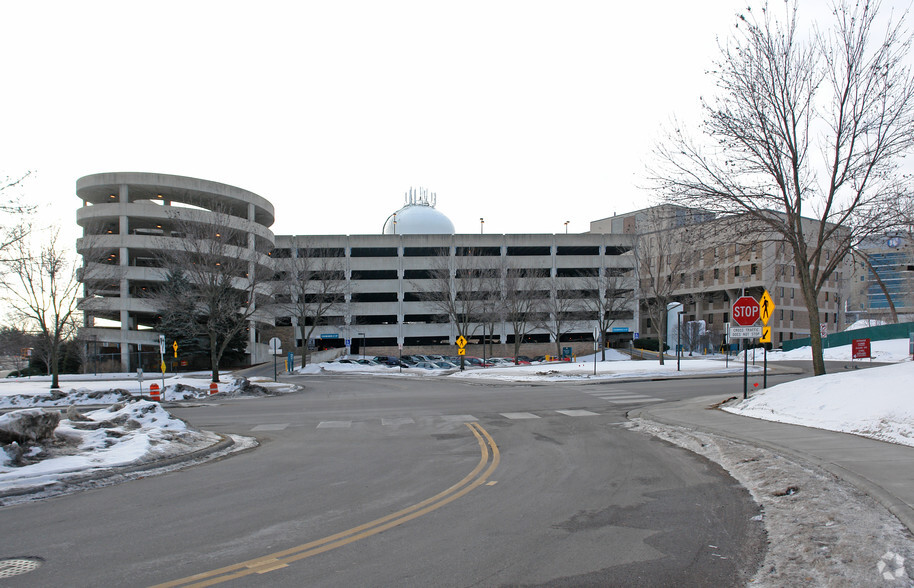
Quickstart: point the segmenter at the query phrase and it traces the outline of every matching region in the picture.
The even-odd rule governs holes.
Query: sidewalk
[[[708,407],[727,399],[723,394],[655,405],[633,410],[629,413],[630,417],[707,432],[758,446],[814,464],[849,482],[881,503],[910,530],[914,533],[914,447],[883,442],[854,435],[745,417]]]

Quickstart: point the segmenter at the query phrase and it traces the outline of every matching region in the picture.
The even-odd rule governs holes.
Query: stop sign
[[[760,311],[759,304],[757,300],[750,296],[742,296],[735,301],[732,307],[732,320],[741,326],[751,326],[759,319]]]

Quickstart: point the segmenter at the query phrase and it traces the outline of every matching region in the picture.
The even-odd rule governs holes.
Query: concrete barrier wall
[[[914,331],[914,322],[884,325],[853,330],[828,335],[823,341],[823,347],[836,347],[851,344],[853,339],[868,339],[875,341],[898,339],[907,339]],[[802,347],[811,345],[811,338],[803,338],[783,342],[782,347],[785,352]]]

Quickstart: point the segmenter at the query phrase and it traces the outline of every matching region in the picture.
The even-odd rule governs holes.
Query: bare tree
[[[76,264],[58,243],[59,230],[54,228],[45,242],[33,245],[29,240],[23,237],[10,244],[12,252],[4,264],[2,286],[6,299],[18,320],[31,326],[38,336],[39,346],[46,355],[51,381],[50,389],[59,389],[59,369],[61,344],[76,332],[77,324],[75,314],[77,309],[79,286],[76,276]],[[24,227],[19,234],[36,236],[30,227]]]
[[[277,306],[285,313],[294,318],[302,334],[301,359],[302,366],[306,365],[307,345],[315,329],[327,317],[341,308],[345,300],[345,273],[344,258],[338,255],[327,257],[324,253],[300,247],[290,258],[284,261],[287,271],[276,292]]]
[[[914,146],[914,78],[907,63],[911,41],[905,32],[903,19],[889,23],[881,35],[875,31],[879,2],[849,4],[839,0],[834,8],[834,24],[807,37],[798,27],[797,4],[787,4],[783,18],[776,19],[766,5],[759,15],[751,11],[739,18],[737,38],[724,48],[714,73],[721,95],[704,105],[706,116],[702,131],[708,142],[702,146],[677,127],[657,150],[660,164],[652,173],[660,190],[676,203],[703,208],[716,213],[747,215],[786,241],[791,249],[809,317],[815,375],[824,374],[818,296],[847,253],[868,235],[886,232],[902,221],[900,213],[911,208],[909,180],[898,173],[898,161]]]
[[[643,216],[636,222],[636,241],[633,249],[641,299],[653,327],[657,332],[659,343],[659,364],[664,365],[664,346],[668,329],[667,320],[668,306],[674,299],[678,277],[691,270],[694,253],[694,245],[701,232],[701,225],[693,218],[676,227],[677,213],[682,209],[666,206],[658,206],[646,210]],[[695,211],[686,211],[692,216]]]
[[[544,290],[543,278],[533,270],[506,265],[502,273],[501,300],[502,314],[506,322],[510,323],[513,335],[513,356],[517,364],[521,346],[526,336],[536,323],[538,309],[541,301],[538,297]]]
[[[585,294],[579,290],[567,289],[567,283],[561,278],[552,276],[543,280],[548,296],[538,299],[538,305],[539,317],[538,326],[547,331],[556,344],[556,355],[561,357],[561,339],[575,328],[579,327],[586,313],[584,302],[587,298]]]
[[[634,299],[634,279],[630,270],[626,268],[604,267],[599,275],[582,277],[582,282],[585,288],[593,294],[581,300],[582,307],[591,315],[593,323],[597,327],[601,341],[601,360],[605,362],[606,356],[605,341],[607,333],[615,321],[621,318],[630,318],[631,305]]]
[[[35,206],[24,203],[20,197],[11,193],[22,184],[31,172],[28,172],[17,178],[5,177],[0,180],[0,212],[4,219],[0,227],[0,254],[7,254],[13,249],[13,245],[23,240],[31,229],[31,225],[26,221],[26,217],[35,210]]]
[[[484,319],[485,301],[489,295],[485,285],[489,273],[480,257],[472,255],[460,256],[460,263],[454,257],[445,253],[435,257],[435,263],[429,271],[429,279],[424,282],[412,282],[412,286],[435,311],[446,316],[448,320],[457,331],[457,335],[468,339],[474,334]],[[461,356],[461,370],[465,367]]]
[[[213,382],[219,382],[219,368],[222,358],[229,346],[238,342],[257,315],[257,311],[271,297],[266,287],[273,270],[264,263],[265,250],[251,247],[246,232],[230,228],[234,223],[232,217],[224,213],[214,213],[225,218],[213,220],[213,213],[207,212],[204,219],[191,209],[173,212],[173,231],[179,231],[182,237],[178,239],[163,239],[159,261],[168,273],[168,281],[150,298],[162,313],[163,321],[181,324],[187,335],[203,338],[208,349]]]

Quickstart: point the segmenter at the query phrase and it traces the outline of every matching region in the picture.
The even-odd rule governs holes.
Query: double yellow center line
[[[484,483],[499,465],[500,453],[493,439],[483,427],[476,422],[465,423],[477,439],[481,453],[480,461],[469,474],[449,488],[425,500],[399,511],[345,531],[314,541],[261,557],[154,586],[153,588],[179,587],[205,587],[253,574],[261,574],[286,567],[291,563],[344,546],[400,525],[433,511],[463,496]]]

